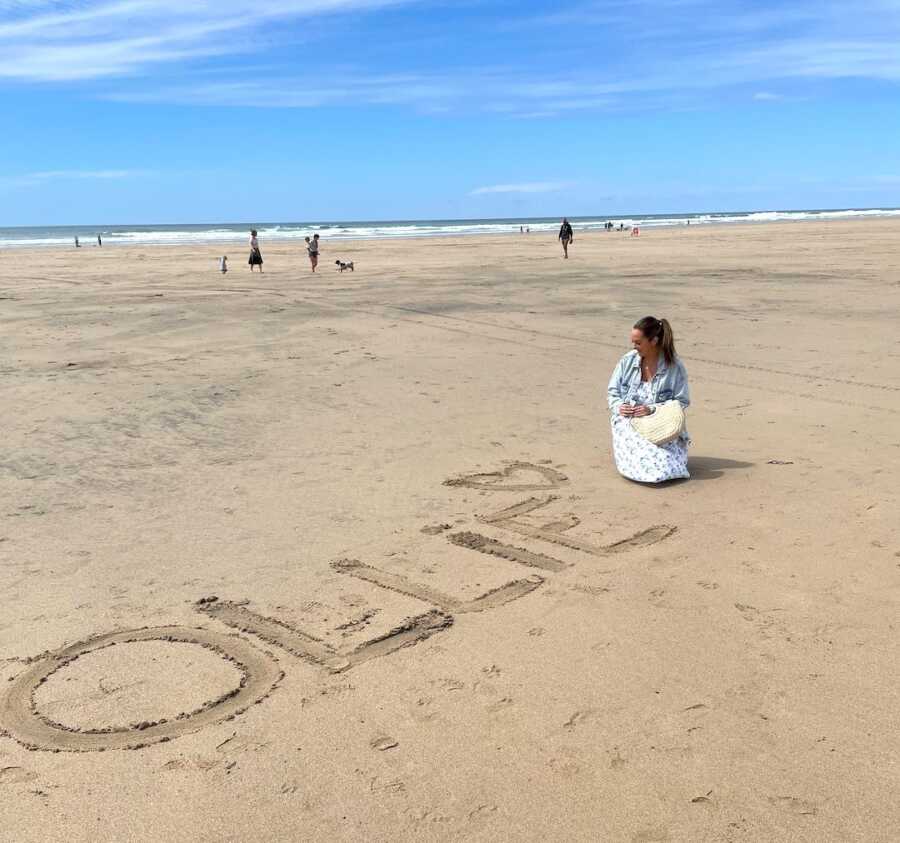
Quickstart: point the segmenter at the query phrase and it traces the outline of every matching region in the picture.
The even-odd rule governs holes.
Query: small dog
[[[336,260],[335,263],[338,267],[340,272],[343,273],[345,270],[354,271],[354,265],[353,261],[344,262],[340,260]]]

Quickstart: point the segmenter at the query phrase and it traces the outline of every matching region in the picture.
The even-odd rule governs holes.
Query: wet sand
[[[893,841],[900,821],[896,797],[900,696],[897,638],[900,526],[896,473],[900,458],[900,223],[891,220],[677,229],[577,235],[567,260],[545,235],[323,244],[319,273],[311,276],[301,244],[262,244],[266,272],[250,275],[243,246],[228,248],[230,273],[217,273],[219,246],[0,251],[0,369],[5,409],[0,472],[0,841],[312,840],[845,841]],[[670,318],[692,382],[690,481],[652,488],[622,480],[612,464],[604,388],[634,321],[647,313]],[[337,273],[337,258],[355,261],[355,273]]]

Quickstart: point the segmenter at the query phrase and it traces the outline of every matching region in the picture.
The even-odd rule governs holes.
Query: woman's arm
[[[686,369],[681,361],[677,360],[677,366],[676,381],[674,385],[673,394],[673,398],[679,402],[685,411],[691,404],[689,384]]]
[[[622,376],[624,363],[624,359],[620,360],[613,372],[608,384],[607,394],[609,411],[613,414],[619,414],[619,411],[624,402],[624,398],[622,394]]]

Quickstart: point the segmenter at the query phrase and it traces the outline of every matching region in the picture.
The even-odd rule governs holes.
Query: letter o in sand
[[[243,638],[202,629],[172,626],[107,633],[42,656],[11,681],[0,697],[0,729],[28,748],[53,751],[83,752],[141,748],[151,744],[165,742],[215,723],[234,718],[268,696],[283,676],[276,661]],[[213,652],[236,668],[240,678],[235,687],[192,710],[170,718],[119,727],[88,729],[57,723],[39,711],[35,699],[36,691],[58,671],[85,655],[117,645],[148,641],[192,644]]]

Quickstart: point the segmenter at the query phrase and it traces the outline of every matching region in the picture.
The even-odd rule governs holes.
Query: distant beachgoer
[[[614,457],[618,471],[626,478],[640,482],[657,483],[673,479],[690,477],[687,466],[690,440],[686,428],[672,441],[658,446],[639,434],[631,424],[631,419],[651,415],[666,401],[676,400],[684,410],[691,404],[686,368],[676,354],[673,331],[667,320],[648,316],[636,322],[631,333],[633,350],[622,356],[608,384],[608,402],[611,418]]]
[[[526,226],[526,234],[530,234],[530,226]]]
[[[223,274],[227,273],[228,269],[227,264],[227,256],[222,256],[219,260],[219,268],[221,273]]]
[[[640,227],[638,226],[633,226],[631,229],[631,236],[633,237],[640,236]]]
[[[558,237],[562,244],[564,252],[564,257],[568,259],[568,247],[570,242],[574,242],[574,233],[571,225],[565,217],[562,222]]]
[[[520,224],[520,234],[524,233],[524,226],[521,226]]]
[[[250,247],[250,253],[248,263],[252,273],[254,266],[258,266],[261,274],[263,270],[263,260],[259,246],[256,230],[251,230],[249,243]]]
[[[318,262],[319,250],[319,235],[315,234],[313,238],[307,237],[305,239],[308,255],[310,261],[312,272],[315,273]]]
[[[76,249],[77,248],[80,248],[79,236],[75,236],[74,240]]]
[[[98,247],[102,247],[102,239],[100,234],[98,234],[97,237],[97,243]]]

